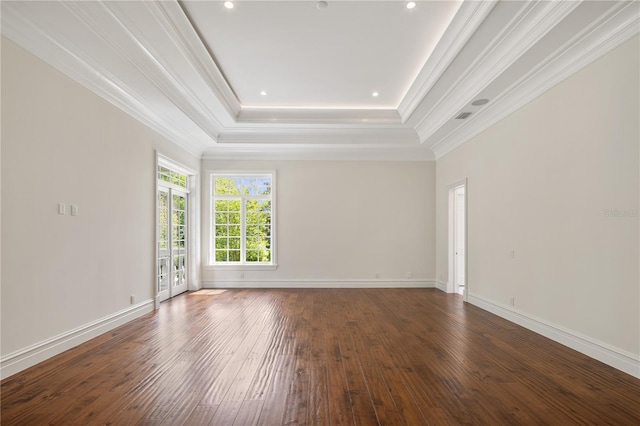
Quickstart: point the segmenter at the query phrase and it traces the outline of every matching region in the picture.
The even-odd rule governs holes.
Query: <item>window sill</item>
[[[204,267],[205,270],[232,271],[273,271],[277,270],[278,266],[277,264],[268,264],[256,265],[244,264],[222,265],[217,265],[209,264]]]

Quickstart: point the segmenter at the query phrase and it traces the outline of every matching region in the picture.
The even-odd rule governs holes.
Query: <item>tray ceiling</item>
[[[538,2],[534,1],[422,1],[410,10],[404,1],[329,1],[324,9],[314,1],[236,1],[230,10],[220,1],[148,1],[114,2],[6,1],[2,2],[2,34],[189,151],[205,158],[273,158],[429,160],[442,156],[639,32],[639,2],[607,1]],[[455,119],[462,112],[470,113],[466,119]],[[489,99],[484,105],[474,105],[478,99]]]

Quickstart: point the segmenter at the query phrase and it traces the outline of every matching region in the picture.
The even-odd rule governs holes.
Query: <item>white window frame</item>
[[[208,180],[208,191],[209,197],[208,210],[208,248],[207,265],[206,269],[213,270],[235,270],[246,271],[250,270],[261,271],[276,270],[278,266],[277,261],[277,182],[275,170],[261,171],[252,170],[248,171],[239,171],[217,170],[207,172]],[[271,206],[271,259],[270,263],[241,262],[215,263],[215,206],[214,181],[215,177],[258,177],[260,176],[269,176],[271,179],[271,194],[270,198]],[[246,226],[244,214],[242,214],[241,225],[241,243],[242,251],[246,251],[244,239]],[[244,202],[241,202],[241,208],[244,213]],[[241,255],[244,259],[245,252]]]

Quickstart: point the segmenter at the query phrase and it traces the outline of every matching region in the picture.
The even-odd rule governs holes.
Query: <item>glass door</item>
[[[188,267],[188,194],[177,189],[158,185],[157,222],[158,226],[157,233],[157,293],[160,302],[186,291],[187,291]]]
[[[171,205],[172,218],[171,231],[171,257],[172,261],[171,268],[171,287],[170,298],[187,290],[187,194],[172,190]]]
[[[158,187],[158,198],[157,203],[158,209],[157,216],[158,214],[157,245],[157,291],[160,301],[165,300],[169,298],[169,284],[171,268],[170,265],[171,254],[170,229],[170,224],[169,220],[170,214],[169,205],[170,207],[169,188]]]

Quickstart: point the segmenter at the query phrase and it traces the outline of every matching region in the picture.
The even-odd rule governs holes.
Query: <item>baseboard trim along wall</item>
[[[201,288],[436,288],[435,280],[423,279],[267,279],[261,280],[242,279],[238,280],[227,280],[201,281]]]
[[[0,378],[3,379],[76,346],[154,310],[154,300],[147,300],[97,320],[51,338],[14,352],[0,358]]]
[[[468,302],[478,307],[510,321],[584,354],[635,377],[640,379],[640,357],[633,354],[583,335],[526,314],[510,307],[504,306],[475,295],[469,293]]]
[[[437,280],[435,283],[436,288],[444,292],[447,292],[448,287],[447,283]]]

